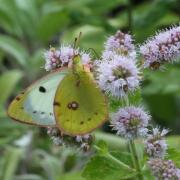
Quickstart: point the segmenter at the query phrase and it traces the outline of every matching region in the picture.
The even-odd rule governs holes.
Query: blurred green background
[[[180,0],[74,0],[0,0],[0,179],[5,180],[40,180],[44,179],[53,180],[81,180],[80,174],[84,164],[93,152],[83,154],[78,150],[55,147],[46,134],[46,130],[17,123],[9,119],[6,115],[6,109],[9,103],[14,97],[19,92],[32,82],[45,74],[43,56],[43,52],[51,45],[55,47],[63,43],[72,43],[81,30],[82,34],[80,45],[85,49],[94,48],[100,54],[103,47],[103,43],[108,35],[115,33],[118,29],[133,34],[137,45],[160,29],[165,28],[180,22]],[[145,81],[142,83],[143,89],[144,104],[152,115],[154,123],[171,129],[171,136],[169,139],[169,143],[180,148],[180,142],[178,145],[178,135],[180,132],[180,62],[169,66],[165,70],[160,72],[150,71],[145,71]],[[101,131],[97,133],[97,139],[102,138],[109,142],[110,148],[117,148],[121,149],[125,148],[124,141],[111,135],[107,130],[107,125]]]

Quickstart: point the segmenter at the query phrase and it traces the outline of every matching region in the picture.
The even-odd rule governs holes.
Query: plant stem
[[[138,172],[138,176],[137,174],[139,180],[143,180],[143,178],[140,164],[138,156],[136,149],[135,144],[133,140],[129,140],[129,143],[130,147],[133,157],[134,163],[136,170]]]
[[[133,22],[132,9],[132,4],[131,0],[129,0],[128,5],[127,9],[128,7],[127,11],[128,15],[128,21],[129,29],[131,32],[132,34],[133,28]]]
[[[111,160],[125,169],[131,171],[131,172],[135,172],[136,170],[132,168],[128,165],[124,163],[110,154],[108,151],[105,155],[105,157],[109,158]],[[102,149],[97,146],[95,144],[94,147],[96,150],[100,150]]]
[[[129,100],[127,95],[126,94],[124,98],[125,102],[125,106],[129,106],[130,105]]]

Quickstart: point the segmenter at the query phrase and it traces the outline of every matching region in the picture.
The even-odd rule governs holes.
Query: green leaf
[[[2,28],[10,34],[14,35],[18,37],[21,37],[23,35],[23,31],[21,26],[19,24],[19,20],[18,16],[19,10],[17,7],[17,5],[15,1],[9,0],[3,1],[5,0],[0,0],[0,5],[1,3],[0,10],[0,14],[2,15],[2,19],[0,16],[0,22],[2,22]],[[4,18],[6,19],[3,19]]]
[[[117,151],[111,151],[110,154],[116,158],[120,160],[126,164],[131,165],[132,164],[132,160],[131,155],[129,152],[122,152],[115,150]]]
[[[0,18],[1,28],[7,31],[7,32],[11,32],[12,30],[12,24],[11,19],[7,13],[6,13],[2,7],[0,9]]]
[[[133,105],[138,106],[141,102],[142,101],[141,90],[139,89],[138,88],[135,92],[131,93],[128,94],[128,100],[126,101],[127,100],[120,98],[122,99],[119,99],[112,97],[109,98],[109,105],[110,111],[114,112],[118,110],[119,108],[129,105]]]
[[[4,118],[0,118],[1,129],[0,134],[0,147],[6,146],[11,142],[14,140],[18,140],[16,139],[22,136],[22,134],[23,134],[27,132],[27,129],[28,131],[30,127],[26,126],[23,125],[25,124],[18,123],[14,121],[11,119],[3,117]],[[8,134],[7,136],[7,132],[10,132],[12,133],[8,133]]]
[[[147,95],[151,94],[150,95],[159,93],[166,94],[172,94],[179,93],[180,85],[180,80],[178,77],[180,76],[180,72],[179,70],[178,63],[175,67],[175,65],[167,65],[168,71],[153,71],[155,72],[150,71],[146,72],[148,77],[147,80],[150,82],[144,86],[143,90],[143,94]]]
[[[21,11],[23,12],[21,13],[27,14],[30,21],[27,22],[32,22],[34,24],[38,23],[38,21],[37,17],[38,17],[40,13],[38,7],[38,2],[35,0],[25,0],[27,1],[21,0],[16,0],[16,4],[20,12]]]
[[[148,166],[146,166],[146,169],[141,173],[145,176],[143,177],[146,177],[147,180],[155,180],[155,178],[152,173]]]
[[[15,175],[14,180],[43,180],[44,178],[38,175],[32,174],[24,174],[26,175],[22,175],[16,176]]]
[[[168,136],[166,140],[167,140],[167,143],[169,147],[172,147],[176,149],[180,149],[180,136],[178,135],[174,135],[172,136]]]
[[[141,103],[142,99],[141,93],[141,89],[138,89],[132,93],[129,93],[128,97],[129,101],[129,104],[132,105],[139,105]]]
[[[5,35],[0,35],[0,49],[1,49],[7,53],[13,56],[18,62],[20,64],[23,66],[26,66],[27,64],[28,57],[28,53],[25,47],[18,41],[17,40]]]
[[[66,10],[60,6],[55,5],[51,4],[49,4],[49,8],[48,12],[47,10],[42,13],[44,13],[40,19],[39,26],[38,24],[37,30],[37,34],[40,39],[44,41],[47,41],[51,39],[55,34],[59,32],[67,26],[69,22],[69,19],[68,14]]]
[[[22,77],[23,75],[21,71],[15,70],[11,70],[13,71],[8,71],[4,73],[4,74],[0,76],[0,86],[1,84],[0,93],[0,103],[4,104],[8,98],[15,88],[15,87],[17,83]]]
[[[14,179],[15,173],[18,167],[18,164],[22,156],[22,149],[16,148],[10,148],[6,150],[5,157],[5,161],[6,159],[4,166],[3,165],[3,169],[2,173],[3,171],[2,178],[4,180],[10,180]]]
[[[64,162],[60,162],[58,158],[55,157],[50,154],[49,154],[43,150],[38,149],[33,152],[34,165],[38,165],[36,166],[39,167],[43,168],[45,172],[44,172],[43,176],[44,174],[46,178],[44,179],[48,179],[49,176],[52,177],[53,180],[56,179],[57,175],[62,175],[63,168],[62,163]]]
[[[73,39],[76,37],[78,37],[79,33],[82,32],[82,36],[81,37],[79,46],[86,50],[89,50],[90,52],[90,48],[93,48],[98,54],[102,49],[102,45],[105,39],[105,32],[103,28],[102,27],[98,27],[90,25],[84,25],[82,26],[78,26],[70,29],[66,32],[64,34],[62,40],[63,38],[64,43],[73,43]],[[92,53],[93,54],[94,54],[93,50]],[[97,56],[96,58],[98,58]]]
[[[96,139],[95,137],[96,142],[97,142],[101,140],[105,141],[107,143],[110,150],[118,149],[122,151],[122,150],[127,151],[127,144],[126,140],[122,138],[112,134],[103,132],[96,132],[95,135]]]
[[[0,118],[5,117],[6,117],[6,112],[4,107],[3,104],[0,104]]]
[[[89,1],[87,4],[87,6],[91,8],[94,13],[99,14],[105,13],[111,10],[116,7],[121,5],[124,6],[122,5],[126,5],[128,4],[128,0],[118,0],[108,1],[105,3],[104,4],[104,0],[91,0],[93,1]]]
[[[143,3],[140,3],[139,7],[134,8],[133,11],[134,16],[133,19],[133,28],[135,35],[138,40],[138,41],[142,41],[153,33],[154,35],[154,30],[160,27],[161,27],[159,23],[165,16],[165,15],[169,13],[170,9],[177,6],[178,2],[178,0],[156,0],[154,1],[147,2],[149,1],[147,1]],[[175,21],[173,22],[172,20],[171,24],[175,23]],[[142,30],[143,28],[143,32]]]
[[[96,146],[100,149],[98,150],[100,155],[106,155],[104,154],[108,153],[108,147],[106,142],[102,140],[98,141]]]
[[[121,107],[125,106],[125,103],[123,99],[118,99],[118,100],[113,97],[110,97],[109,100],[109,106],[110,112],[115,112]]]
[[[172,96],[168,95],[156,94],[157,95],[145,96],[144,97],[149,107],[150,111],[155,117],[160,119],[161,121],[161,123],[168,123],[170,128],[170,125],[172,125],[172,121],[175,117],[176,113],[176,108],[174,100]]]
[[[132,174],[128,171],[125,170],[120,167],[114,162],[110,160],[106,157],[105,156],[101,156],[97,155],[97,156],[92,157],[88,163],[87,164],[82,174],[82,176],[86,178],[88,180],[107,180],[111,179],[114,180],[127,179],[126,175],[133,177],[136,175],[133,172]],[[121,154],[121,155],[117,153],[116,155],[118,154],[117,158],[121,158],[120,160],[126,156],[125,154]]]
[[[63,175],[58,177],[56,180],[85,180],[82,176],[81,178],[81,173],[79,172],[73,172],[71,173],[69,172]]]
[[[168,25],[169,27],[169,24],[178,24],[179,22],[179,15],[178,15],[173,12],[170,12],[164,16],[159,22],[158,24],[161,26],[167,26]]]
[[[42,67],[44,67],[44,63],[45,65],[43,54],[45,50],[43,49],[39,49],[41,48],[37,49],[32,55],[31,53],[31,57],[29,59],[29,69],[31,69],[30,73],[29,71],[30,78],[29,76],[30,80],[33,80],[37,78],[37,75],[42,73],[43,72],[44,72],[43,68],[39,68]]]
[[[168,148],[167,153],[166,159],[170,159],[175,163],[178,168],[180,168],[180,151],[174,148]]]
[[[122,29],[128,26],[128,18],[127,13],[128,12],[124,11],[123,12],[117,15],[116,17],[109,19],[108,23],[109,21],[109,23],[114,29],[115,30],[119,29],[120,26]]]

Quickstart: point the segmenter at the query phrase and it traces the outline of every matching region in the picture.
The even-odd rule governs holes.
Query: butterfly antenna
[[[75,38],[73,46],[74,49],[78,47],[82,34],[82,32],[80,32],[78,36],[78,37]]]
[[[91,51],[95,54],[96,58],[100,59],[100,57],[96,51],[94,50],[96,49],[90,48],[88,49],[87,50],[87,51]]]
[[[79,46],[81,37],[82,36],[82,32],[80,32],[77,40],[77,46]]]
[[[77,47],[77,43],[78,39],[79,38],[75,37],[73,45],[73,49],[75,49]]]

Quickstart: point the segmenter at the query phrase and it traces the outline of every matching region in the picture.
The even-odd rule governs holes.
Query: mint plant
[[[144,69],[149,68],[152,70],[159,70],[163,69],[163,64],[172,63],[180,57],[180,26],[176,26],[158,33],[137,47],[133,44],[134,41],[131,35],[118,31],[115,35],[109,36],[104,44],[104,49],[99,59],[92,61],[93,56],[88,53],[83,53],[79,49],[75,49],[71,46],[62,46],[59,50],[51,49],[45,53],[46,64],[44,69],[49,70],[66,65],[73,59],[73,52],[81,52],[83,66],[88,66],[99,86],[106,95],[108,99],[110,113],[110,126],[117,136],[123,137],[127,141],[128,147],[128,152],[124,152],[118,151],[114,152],[110,152],[105,142],[101,141],[97,143],[93,143],[94,140],[93,135],[88,134],[83,136],[71,137],[66,135],[62,135],[57,129],[49,129],[48,133],[51,137],[54,143],[58,145],[75,145],[86,151],[90,149],[90,147],[94,148],[97,152],[87,164],[83,171],[82,176],[89,180],[110,179],[137,179],[141,180],[146,179],[176,180],[180,179],[179,159],[174,158],[173,161],[169,158],[171,154],[170,150],[168,156],[168,146],[166,142],[165,137],[169,130],[157,127],[153,127],[150,114],[142,104],[140,93],[141,91],[141,83],[144,78]],[[174,149],[175,154],[179,157],[180,152]],[[111,108],[115,104],[116,108]]]

